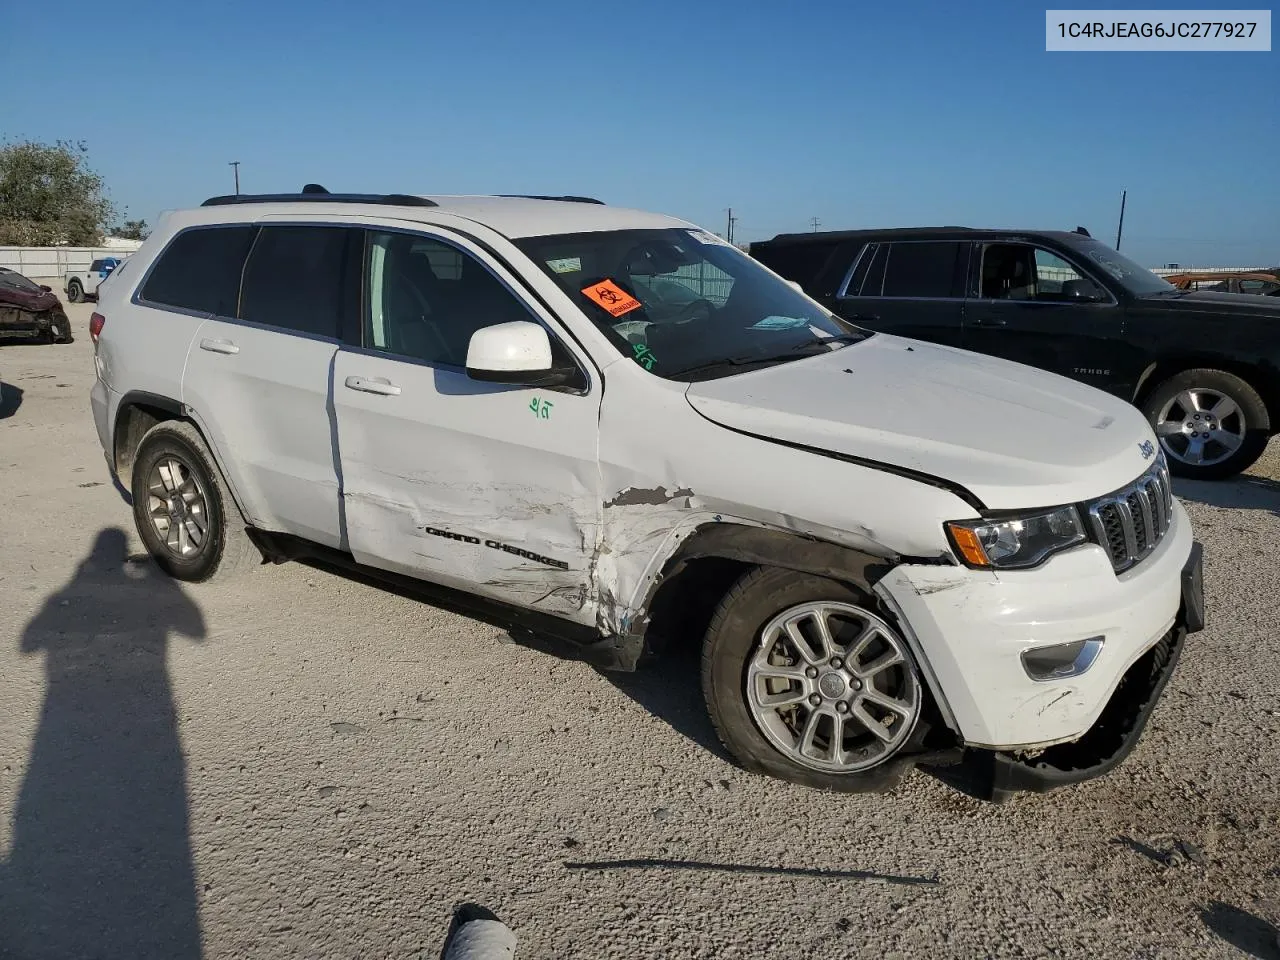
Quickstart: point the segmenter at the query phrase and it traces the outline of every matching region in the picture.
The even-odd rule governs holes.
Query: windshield
[[[692,228],[595,232],[528,238],[514,242],[572,298],[623,353],[657,376],[678,380],[701,380],[801,358],[866,338],[870,333],[839,320],[737,249],[710,234]]]
[[[1132,295],[1141,297],[1175,290],[1176,288],[1146,268],[1139,265],[1105,244],[1093,239],[1083,239],[1075,243],[1076,248],[1087,258],[1089,264],[1099,268],[1122,286]]]
[[[39,293],[44,292],[40,286],[19,273],[0,267],[0,284],[28,292]]]

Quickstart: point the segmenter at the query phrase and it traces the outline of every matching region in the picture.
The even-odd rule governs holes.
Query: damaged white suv
[[[1151,430],[1136,409],[1101,392],[1026,366],[850,327],[732,246],[683,221],[574,198],[333,195],[311,184],[299,195],[221,197],[168,217],[104,293],[91,325],[97,371],[91,405],[110,468],[131,491],[137,529],[160,566],[194,582],[301,555],[358,565],[495,622],[572,642],[587,659],[628,670],[692,633],[703,646],[702,683],[711,717],[728,750],[747,768],[822,788],[885,789],[922,760],[972,767],[987,797],[1072,782],[1107,771],[1132,749],[1188,635],[1204,625],[1199,551]]]

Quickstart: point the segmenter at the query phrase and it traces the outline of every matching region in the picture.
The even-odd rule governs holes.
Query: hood
[[[1280,320],[1280,297],[1237,293],[1208,291],[1187,291],[1177,294],[1163,294],[1139,299],[1137,303],[1143,307],[1175,312],[1208,313],[1220,316],[1248,316],[1267,317]]]
[[[809,358],[720,379],[690,384],[686,397],[695,410],[713,422],[749,434],[867,460],[932,476],[966,488],[991,509],[1046,507],[1094,498],[1130,483],[1150,465],[1155,438],[1143,416],[1128,403],[1080,383],[1027,366],[951,348],[880,334],[860,343]]]

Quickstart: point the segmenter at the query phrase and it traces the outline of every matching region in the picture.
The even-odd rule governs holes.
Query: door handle
[[[373,394],[389,396],[398,396],[401,392],[400,386],[394,384],[385,378],[368,378],[356,376],[348,376],[344,382],[346,387],[350,389]]]
[[[200,348],[206,351],[230,355],[238,354],[240,348],[234,342],[224,339],[217,339],[203,338],[200,343]]]
[[[1003,326],[1007,325],[1007,319],[999,317],[974,318],[972,322],[974,326]]]

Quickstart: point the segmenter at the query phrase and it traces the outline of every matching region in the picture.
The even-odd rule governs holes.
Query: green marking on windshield
[[[632,345],[635,356],[634,359],[643,366],[646,370],[651,371],[656,362],[656,358],[645,344],[637,344]]]

